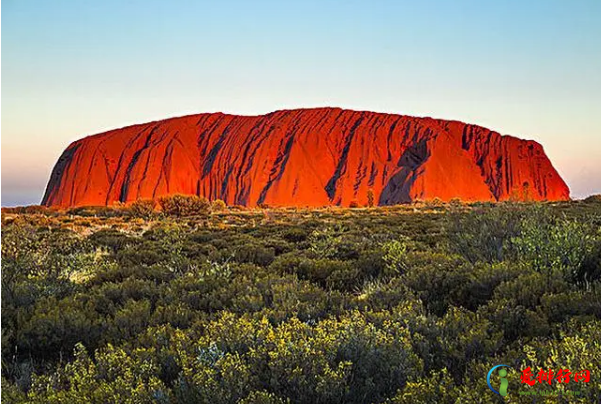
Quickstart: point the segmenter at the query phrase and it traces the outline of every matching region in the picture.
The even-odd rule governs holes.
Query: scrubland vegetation
[[[139,201],[129,207],[72,209],[64,213],[40,207],[2,210],[2,402],[64,403],[496,403],[502,400],[488,389],[485,375],[493,365],[508,364],[516,371],[509,372],[510,394],[528,387],[520,383],[520,369],[590,369],[592,382],[533,386],[557,392],[548,402],[597,402],[601,394],[601,204],[600,200],[548,204],[514,203],[462,205],[459,201],[376,208],[272,209],[246,209],[204,200],[171,198],[157,202]],[[580,390],[580,395],[563,394],[567,390]]]

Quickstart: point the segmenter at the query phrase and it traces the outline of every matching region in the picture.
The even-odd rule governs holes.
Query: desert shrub
[[[601,194],[596,194],[588,196],[584,200],[584,202],[591,203],[601,203]]]
[[[227,209],[227,205],[226,204],[223,200],[219,199],[215,199],[211,204],[211,210],[215,212],[221,212],[226,210]]]
[[[494,299],[510,299],[514,302],[514,306],[520,305],[533,310],[540,305],[540,299],[546,294],[552,294],[565,292],[570,290],[569,285],[560,276],[554,276],[549,279],[543,274],[522,268],[521,273],[517,273],[513,279],[509,279],[498,286],[494,294]]]
[[[601,367],[601,324],[598,318],[583,325],[571,320],[560,332],[559,338],[551,341],[547,339],[538,338],[523,346],[523,359],[519,365],[522,370],[528,367],[535,369],[568,369],[574,373],[585,369],[590,371],[591,383],[586,383],[586,387],[579,383],[554,384],[554,388],[562,392],[568,390],[580,390],[580,395],[576,396],[583,403],[593,402],[601,396],[601,385],[593,382],[593,375],[597,373]]]
[[[298,243],[305,241],[309,236],[309,234],[305,229],[294,227],[284,231],[283,236],[284,239],[290,242],[297,243]]]
[[[78,344],[75,350],[75,360],[59,370],[57,374],[46,376],[39,376],[35,378],[27,400],[32,403],[53,403],[78,402],[103,403],[114,402],[149,403],[169,403],[168,389],[156,376],[158,367],[149,354],[144,350],[138,350],[132,356],[120,348],[116,348],[110,345],[96,354],[94,359],[89,357],[83,345]]]
[[[135,243],[135,241],[132,237],[121,231],[113,229],[101,229],[88,236],[88,240],[92,246],[108,249],[114,252],[116,252],[126,247]]]
[[[572,318],[582,317],[591,318],[601,318],[601,301],[597,297],[601,292],[600,290],[583,291],[579,290],[569,291],[553,294],[546,294],[541,297],[539,309],[547,318],[550,323],[563,323]]]
[[[334,261],[329,264],[331,265],[330,270],[331,271],[326,280],[326,287],[330,289],[334,289],[342,291],[349,292],[357,289],[363,282],[366,279],[365,274],[360,273],[357,267],[351,261]]]
[[[96,263],[100,260],[87,242],[76,234],[70,231],[58,230],[35,231],[34,227],[24,224],[17,224],[3,229],[2,252],[2,290],[3,296],[2,303],[15,304],[19,306],[26,306],[45,296],[52,296],[60,298],[76,290],[79,285],[95,267]]]
[[[529,216],[536,220],[544,221],[548,216],[547,211],[542,209],[528,209],[515,204],[505,204],[487,208],[475,208],[466,214],[462,212],[453,212],[449,214],[446,228],[450,251],[461,255],[473,263],[480,261],[491,263],[501,261],[506,258],[509,243],[513,237],[519,235],[522,220],[525,216]]]
[[[33,308],[30,316],[27,321],[23,321],[20,327],[19,336],[18,351],[28,352],[37,357],[49,359],[56,358],[62,355],[69,355],[75,347],[76,343],[81,342],[89,346],[95,346],[99,338],[100,330],[100,322],[93,309],[84,302],[71,299],[58,300],[52,298],[40,299]]]
[[[360,206],[359,202],[357,201],[359,200],[354,199],[352,200],[351,200],[349,204],[349,208],[359,208]]]
[[[412,290],[405,285],[402,279],[398,278],[394,278],[386,281],[379,279],[367,279],[356,293],[356,305],[362,310],[391,310],[402,304],[412,303],[417,305],[417,301],[421,306],[421,301],[416,297]]]
[[[452,198],[449,200],[449,204],[451,208],[460,208],[464,206],[464,205],[463,201],[459,198],[455,197],[456,198]]]
[[[316,257],[323,258],[333,258],[338,255],[340,246],[343,242],[343,235],[344,229],[340,226],[333,226],[315,230],[309,236],[310,250]]]
[[[53,211],[49,208],[45,206],[39,205],[32,205],[24,207],[22,213],[29,214],[39,214],[46,215],[46,216],[55,214],[57,213]]]
[[[55,207],[49,207],[42,205],[30,205],[26,206],[6,207],[2,207],[2,213],[21,214],[25,214],[50,216],[57,217],[60,213],[59,209]]]
[[[382,246],[383,254],[382,258],[386,264],[386,274],[393,275],[402,273],[407,270],[408,266],[407,261],[407,255],[408,249],[407,242],[407,238],[401,238],[387,242]]]
[[[482,360],[497,350],[501,345],[501,332],[491,332],[492,324],[485,318],[476,313],[453,307],[441,318],[437,321],[437,325],[440,330],[439,340],[442,350],[439,367],[448,369],[458,383],[464,374],[468,364],[474,360]]]
[[[459,270],[462,266],[464,261],[457,257],[449,257],[445,254],[419,253],[407,255],[412,270],[407,271],[402,277],[405,284],[414,291],[431,313],[442,316],[453,301],[452,295],[459,286],[465,284],[467,277],[464,271]]]
[[[357,271],[349,262],[329,259],[319,259],[315,260],[302,260],[299,264],[294,273],[299,276],[299,278],[308,280],[317,284],[323,287],[331,286],[340,288],[349,287],[349,283],[354,284],[357,279]]]
[[[430,199],[425,201],[427,209],[428,208],[439,208],[443,206],[444,206],[444,202],[438,197],[434,197],[436,198]]]
[[[242,404],[283,404],[290,403],[290,399],[285,399],[278,396],[272,393],[262,390],[260,391],[256,390],[251,392],[250,392],[248,396],[237,403]]]
[[[565,219],[553,221],[542,221],[536,216],[528,216],[523,219],[519,234],[511,239],[512,248],[516,253],[518,259],[524,262],[536,271],[545,273],[549,278],[554,271],[569,279],[579,281],[586,279],[588,274],[582,271],[582,267],[586,259],[591,256],[596,245],[595,237],[599,231],[589,224]]]
[[[186,340],[181,342],[183,349],[191,350],[199,360],[191,360],[186,356],[180,356],[183,370],[176,394],[189,400],[197,399],[220,403],[248,396],[250,390],[263,386],[277,396],[290,399],[293,403],[362,402],[366,396],[376,402],[395,391],[417,375],[421,366],[419,360],[412,351],[407,330],[397,322],[383,323],[376,326],[370,324],[365,316],[356,313],[347,315],[340,319],[327,319],[313,325],[294,318],[275,326],[262,319],[241,318],[226,313],[210,324],[204,337],[195,344]],[[240,372],[224,371],[231,362]],[[347,384],[351,379],[353,383],[348,388]]]
[[[268,248],[261,246],[263,245],[252,243],[254,244],[244,244],[236,248],[234,254],[234,259],[239,262],[244,262],[253,263],[260,266],[267,266],[273,262],[275,255],[275,250],[272,248]]]
[[[601,238],[597,238],[588,252],[582,261],[581,264],[572,275],[573,278],[578,284],[583,285],[588,289],[592,283],[601,280]]]
[[[273,237],[271,237],[263,241],[263,246],[268,249],[272,249],[276,256],[293,251],[295,248],[292,243],[282,239]]]
[[[383,257],[382,251],[379,249],[366,249],[362,251],[357,259],[355,264],[360,273],[366,278],[378,278],[386,269],[387,264]]]
[[[507,281],[512,280],[521,273],[521,268],[503,263],[495,264],[478,263],[474,264],[468,263],[458,257],[449,257],[443,254],[413,253],[409,257],[411,264],[411,270],[406,272],[401,278],[403,283],[414,291],[431,313],[442,316],[450,306],[462,307],[474,311],[479,307],[485,304],[493,297],[496,290]]]
[[[495,329],[500,330],[506,343],[512,343],[520,338],[527,339],[535,337],[547,337],[551,331],[549,325],[547,318],[541,312],[527,308],[521,305],[517,305],[510,299],[495,299],[479,309],[478,313],[482,316],[488,319],[491,323],[495,325]]]
[[[263,297],[269,308],[264,313],[274,322],[279,323],[290,319],[295,316],[302,321],[314,321],[324,317],[328,314],[330,307],[330,303],[327,292],[323,289],[312,283],[292,277],[274,279],[269,282],[269,288],[263,292]]]
[[[386,404],[428,404],[432,403],[449,404],[455,404],[459,398],[459,393],[453,380],[446,368],[438,372],[434,372],[428,377],[416,382],[408,382],[404,389],[396,394],[394,397],[386,401]]]
[[[119,217],[127,215],[127,210],[120,206],[84,206],[68,209],[66,213],[69,215],[73,215],[87,217],[99,217],[106,218]]]
[[[20,386],[19,379],[14,383],[4,377],[7,375],[2,375],[1,385],[2,387],[2,397],[6,402],[13,403],[27,402],[27,397],[24,392],[24,388]],[[25,384],[28,386],[30,385],[29,379]]]
[[[152,199],[138,199],[131,204],[128,208],[131,215],[135,217],[148,218],[152,217],[155,213],[156,202]]]
[[[522,262],[536,271],[544,273],[550,278],[555,271],[576,284],[586,285],[593,279],[598,278],[601,272],[595,262],[599,249],[599,227],[592,218],[585,220],[577,220],[565,218],[557,218],[545,205],[526,205],[506,204],[483,211],[476,210],[467,214],[459,213],[451,213],[448,228],[448,235],[450,250],[460,254],[471,262],[483,261],[494,262],[511,259]]]
[[[354,314],[340,325],[345,326],[346,321],[350,321],[348,330],[344,332],[345,336],[339,339],[340,346],[338,350],[340,358],[352,365],[351,376],[356,382],[352,383],[345,402],[360,402],[367,396],[374,402],[381,401],[412,380],[420,373],[423,365],[412,349],[409,331],[397,321],[385,322],[375,327],[370,327],[365,317]]]
[[[448,294],[450,304],[468,309],[474,311],[488,302],[493,298],[495,292],[500,285],[516,278],[522,273],[522,267],[509,263],[503,262],[501,263],[492,264],[482,263],[461,265],[457,267],[457,271],[449,271],[449,276],[458,278],[463,280],[463,284],[456,284],[456,288]]]
[[[287,274],[292,274],[297,272],[299,267],[304,261],[309,260],[307,257],[296,253],[286,253],[288,254],[283,254],[275,258],[275,259],[269,267],[269,270],[273,272],[280,275]]]
[[[8,299],[13,299],[16,287],[22,282],[26,280],[35,272],[37,268],[45,259],[48,253],[48,249],[43,246],[37,236],[35,227],[27,224],[14,224],[7,227],[3,225],[2,232],[2,241],[1,246],[2,258],[1,262],[2,266],[2,273],[1,271],[3,303]]]
[[[151,306],[149,300],[135,300],[130,298],[126,300],[125,304],[114,313],[113,319],[105,333],[104,338],[115,341],[131,339],[144,330],[148,325],[150,321],[151,311]]]
[[[193,195],[174,194],[176,195],[163,196],[159,198],[158,202],[163,212],[168,215],[180,217],[199,215],[204,215],[210,212],[211,206],[210,202],[206,198]]]

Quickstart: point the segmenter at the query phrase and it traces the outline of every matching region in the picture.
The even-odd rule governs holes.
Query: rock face
[[[368,191],[372,189],[377,202],[382,205],[438,198],[445,200],[459,198],[465,201],[491,201],[525,197],[535,200],[563,200],[569,198],[569,189],[552,165],[540,144],[500,134],[478,126],[452,121],[329,108],[278,111],[262,116],[238,116],[215,113],[194,115],[127,127],[87,137],[72,143],[63,153],[54,167],[42,203],[49,206],[68,207],[90,205],[107,205],[176,193],[195,194],[239,205],[305,206],[348,205],[355,200],[361,204],[366,204]]]

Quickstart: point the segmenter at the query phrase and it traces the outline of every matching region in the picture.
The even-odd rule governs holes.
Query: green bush
[[[597,229],[587,224],[563,219],[555,221],[541,221],[539,217],[528,216],[522,221],[520,233],[511,239],[512,248],[516,251],[518,259],[524,262],[538,272],[544,273],[549,277],[555,272],[573,281],[585,280],[588,274],[581,271],[583,264],[591,256],[596,245],[595,235]]]
[[[335,258],[339,253],[339,249],[343,242],[343,235],[344,229],[340,226],[333,227],[328,227],[321,229],[314,230],[309,237],[310,250],[317,258]]]
[[[601,323],[598,318],[583,325],[570,321],[560,332],[560,338],[551,341],[544,339],[536,339],[523,347],[523,359],[519,366],[523,369],[527,367],[534,369],[568,369],[575,373],[586,369],[591,372],[591,382],[585,384],[572,382],[564,384],[554,384],[554,388],[561,392],[568,390],[580,390],[577,402],[586,403],[595,402],[601,395],[601,384],[593,382],[593,375],[597,374],[601,368]]]
[[[119,217],[127,215],[127,209],[124,209],[122,205],[118,205],[114,206],[85,206],[68,209],[66,213],[69,215],[73,215],[87,217],[99,217],[106,218]]]
[[[392,240],[382,245],[383,253],[383,259],[386,264],[386,268],[387,274],[400,274],[404,272],[408,269],[407,256],[408,249],[407,244],[407,238]]]
[[[508,244],[512,238],[518,235],[523,217],[533,213],[528,209],[518,205],[499,205],[487,208],[476,208],[467,213],[460,212],[453,212],[449,215],[446,227],[450,251],[461,255],[473,263],[480,261],[492,263],[501,261],[506,258]],[[540,219],[540,214],[535,216]]]
[[[28,398],[30,403],[64,403],[69,402],[112,403],[128,402],[135,403],[168,403],[170,397],[168,388],[156,377],[157,367],[148,351],[142,350],[137,350],[134,355],[128,354],[125,350],[108,345],[105,349],[96,353],[94,361],[88,355],[83,345],[77,345],[75,352],[75,360],[53,375],[35,377]]]
[[[159,198],[158,202],[163,212],[168,215],[180,217],[199,215],[205,215],[210,213],[211,205],[209,201],[205,198],[194,195],[188,195],[176,194],[174,195],[164,196]]]
[[[148,199],[138,199],[131,204],[128,208],[131,215],[135,217],[144,218],[150,218],[155,215],[156,200]]]

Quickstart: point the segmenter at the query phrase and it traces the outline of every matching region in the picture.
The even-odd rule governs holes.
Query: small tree
[[[374,199],[375,201],[374,193],[373,189],[369,188],[367,192],[367,204],[370,208],[374,206]]]

